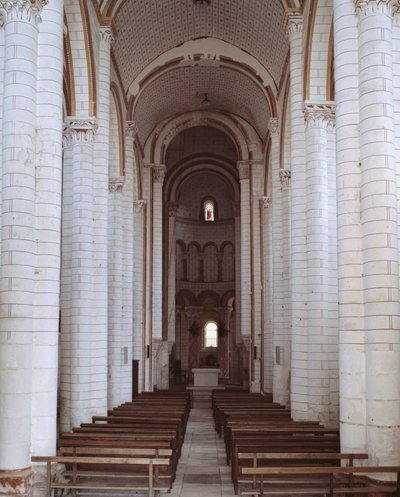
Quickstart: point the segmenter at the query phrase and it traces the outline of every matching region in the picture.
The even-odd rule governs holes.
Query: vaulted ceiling
[[[112,47],[115,64],[124,90],[128,98],[134,98],[133,117],[137,122],[142,142],[145,142],[151,132],[161,120],[185,112],[201,109],[201,102],[207,93],[210,110],[239,115],[253,126],[263,142],[267,133],[267,123],[273,112],[273,96],[279,92],[286,69],[289,47],[284,27],[286,9],[300,7],[300,0],[99,0],[99,6],[104,16],[112,17],[116,26],[117,36]],[[205,41],[215,40],[215,45],[226,46],[223,61],[218,47],[215,54],[210,53],[210,44]],[[197,44],[189,56],[186,48],[191,43]]]

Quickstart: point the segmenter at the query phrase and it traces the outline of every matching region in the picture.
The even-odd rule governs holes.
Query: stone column
[[[261,360],[262,358],[263,376],[262,392],[272,392],[273,382],[273,345],[272,341],[273,333],[273,280],[272,276],[273,272],[273,267],[272,260],[274,252],[272,234],[272,196],[265,196],[260,199],[260,206],[262,218],[262,233],[263,249],[262,254],[263,282],[263,309],[262,314],[263,338]]]
[[[167,320],[168,332],[168,341],[171,346],[175,341],[175,310],[176,278],[176,216],[178,207],[176,203],[170,202],[168,206],[168,233],[169,238],[168,267],[167,269],[168,273],[168,316]]]
[[[60,297],[60,257],[62,178],[62,140],[63,36],[63,2],[59,0],[52,0],[43,11],[39,35],[37,79],[36,181],[37,261],[35,276],[35,297],[32,382],[33,388],[32,407],[31,450],[32,454],[56,454],[57,424],[58,356]]]
[[[306,126],[306,176],[307,198],[306,206],[307,232],[307,277],[308,299],[307,311],[308,331],[308,358],[307,362],[308,376],[307,401],[308,407],[307,414],[309,420],[319,421],[325,424],[329,423],[330,389],[330,370],[329,317],[329,241],[328,222],[329,218],[328,203],[329,199],[328,190],[328,171],[327,152],[328,148],[327,133],[328,127],[333,127],[334,112],[331,103],[314,104],[306,101],[304,114]]]
[[[146,200],[137,200],[133,202],[134,216],[134,226],[133,249],[135,256],[133,260],[133,359],[139,360],[139,391],[145,390],[146,372],[146,306],[146,266],[145,262],[147,237],[146,232]]]
[[[69,318],[69,325],[61,331],[64,362],[62,369],[61,415],[63,430],[68,429],[90,419],[92,415],[104,413],[107,409],[107,342],[94,326],[95,302],[95,293],[93,288],[96,283],[95,279],[93,245],[94,216],[93,163],[93,139],[96,128],[95,118],[68,118],[67,123],[68,132],[66,136],[68,140],[66,155],[73,162],[64,166],[72,168],[72,179],[71,183],[73,199],[71,209],[71,257],[70,268],[64,268],[63,275],[70,279],[70,288],[71,292],[69,300],[63,300],[63,310]],[[75,380],[78,375],[81,381]]]
[[[240,225],[241,229],[240,238],[240,270],[241,278],[239,287],[241,299],[241,312],[240,333],[242,338],[247,336],[250,349],[246,350],[248,354],[251,354],[251,349],[252,345],[250,338],[252,333],[251,324],[251,308],[252,304],[251,295],[251,258],[250,207],[250,161],[239,161],[238,166],[240,181]],[[249,379],[250,383],[252,379],[251,371],[251,367],[249,367]],[[250,362],[250,355],[247,361]]]
[[[108,239],[110,243],[108,267],[108,287],[109,291],[108,308],[108,408],[110,409],[120,404],[124,401],[121,395],[122,381],[122,370],[125,358],[123,349],[124,345],[124,334],[122,318],[123,308],[123,279],[122,277],[124,269],[123,262],[123,220],[124,215],[122,207],[122,194],[124,186],[124,176],[109,179],[109,234]]]
[[[302,35],[303,19],[298,11],[290,11],[287,16],[287,28],[290,45],[290,87],[291,151],[291,226],[292,294],[292,348],[291,371],[291,402],[292,414],[295,420],[307,419],[307,399],[305,393],[307,389],[307,306],[307,291],[305,283],[307,276],[306,243],[306,194],[305,171],[305,151],[304,146],[305,136],[303,110],[303,50]]]
[[[158,388],[163,389],[168,388],[167,382],[168,380],[163,373],[165,364],[168,360],[168,348],[160,344],[164,337],[162,335],[162,330],[163,288],[163,280],[162,276],[163,264],[162,260],[163,242],[163,235],[162,231],[163,223],[163,212],[162,203],[163,183],[166,171],[166,166],[162,164],[151,164],[146,166],[151,168],[151,193],[152,197],[151,234],[151,244],[149,248],[151,252],[150,270],[151,272],[151,287],[150,300],[151,318],[149,330],[150,352],[150,358],[152,362],[150,368],[151,377],[153,373],[157,376],[149,378],[151,387],[156,383]],[[157,369],[157,364],[162,365]]]
[[[137,135],[137,129],[135,121],[130,121],[126,123],[125,136],[125,181],[122,195],[123,207],[123,215],[121,220],[123,232],[123,264],[122,285],[123,289],[122,312],[123,340],[124,357],[121,375],[122,384],[121,391],[121,397],[126,400],[131,399],[132,393],[132,359],[133,337],[134,333],[133,328],[133,315],[134,301],[133,297],[134,287],[133,281],[134,261],[135,254],[134,251],[134,170],[135,166],[134,151],[134,140]]]
[[[250,199],[252,212],[251,213],[251,270],[252,274],[251,279],[251,293],[252,303],[251,310],[252,314],[251,318],[252,340],[252,381],[250,387],[252,392],[261,392],[262,374],[261,368],[262,364],[261,354],[262,332],[261,316],[262,307],[261,255],[260,210],[259,200],[264,192],[264,160],[251,160],[251,186]]]
[[[235,341],[238,346],[242,342],[241,328],[241,291],[238,290],[241,289],[241,226],[240,203],[235,201],[233,203],[233,209],[235,220],[235,286],[237,290],[235,297],[235,316],[236,320],[235,327]]]
[[[105,349],[103,353],[110,347],[108,333],[108,211],[109,189],[109,152],[110,130],[110,51],[113,38],[110,26],[100,26],[99,37],[98,77],[97,84],[97,129],[93,152],[94,165],[93,172],[93,250],[93,294],[94,302],[93,325],[96,330],[96,336],[98,343],[102,342],[102,347]],[[118,403],[119,396],[111,394],[111,390],[119,387],[114,383],[108,390],[109,402],[115,401]],[[121,333],[121,328],[119,324],[117,332]],[[117,360],[120,362],[121,353]],[[117,249],[121,249],[120,242]],[[120,218],[117,225],[120,226]],[[107,407],[114,407],[114,404]],[[106,362],[107,357],[103,357]]]
[[[37,84],[38,28],[41,10],[47,1],[34,1],[20,0],[14,2],[0,1],[0,22],[4,30],[4,87],[3,94],[2,167],[1,268],[0,293],[0,403],[1,407],[0,428],[0,470],[17,470],[30,467],[32,403],[32,383],[34,315],[35,271],[37,260],[35,205],[35,167]],[[21,487],[27,487],[30,471],[26,474],[13,474]],[[7,487],[7,473],[1,473],[0,487]]]
[[[274,401],[278,402],[284,405],[289,405],[289,379],[290,357],[290,331],[285,320],[287,311],[285,307],[285,293],[283,275],[285,267],[283,244],[283,214],[284,216],[282,201],[283,193],[280,172],[280,144],[279,123],[278,118],[271,118],[269,125],[271,140],[271,175],[272,183],[271,187],[272,193],[272,243],[273,247],[272,254],[272,286],[273,290],[272,299],[272,341],[271,346],[274,363],[273,368],[272,389]]]
[[[366,364],[366,413],[368,452],[373,464],[394,464],[399,462],[398,448],[400,444],[400,331],[399,272],[398,236],[394,132],[392,53],[392,2],[388,0],[379,2],[354,0],[358,15],[359,57],[360,148],[361,186],[361,219],[363,238],[363,277],[365,302],[364,313]]]
[[[338,244],[339,341],[340,424],[341,440],[341,451],[346,452],[366,452],[365,412],[365,367],[362,274],[362,238],[360,218],[360,176],[359,157],[358,48],[358,32],[353,0],[334,0],[335,86],[336,121],[336,150],[337,154],[336,165]]]

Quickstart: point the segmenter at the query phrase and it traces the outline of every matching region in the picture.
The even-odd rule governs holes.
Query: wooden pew
[[[225,441],[228,465],[231,459],[233,444],[239,439],[245,439],[249,436],[255,438],[268,438],[269,440],[285,438],[287,440],[293,440],[294,445],[301,440],[296,437],[302,437],[303,441],[308,440],[314,442],[323,444],[324,438],[328,436],[327,440],[331,441],[335,439],[339,440],[339,431],[335,429],[329,429],[319,426],[302,425],[301,422],[285,423],[281,422],[276,424],[260,423],[252,425],[245,424],[241,425],[228,425],[225,435]]]
[[[358,495],[389,494],[396,497],[400,497],[400,466],[349,466],[345,467],[331,466],[299,466],[291,467],[283,466],[269,467],[242,468],[242,474],[252,477],[252,483],[240,489],[241,495],[248,495],[264,497],[275,496],[315,495],[325,497],[333,497],[337,495]],[[395,474],[395,480],[389,483],[375,480],[383,474]],[[362,477],[362,475],[373,475],[374,480],[370,477]]]
[[[127,492],[127,496],[134,491],[147,491],[149,497],[154,497],[156,491],[170,489],[171,484],[159,476],[158,471],[159,467],[169,465],[169,458],[129,457],[101,457],[57,456],[32,456],[31,462],[46,463],[47,467],[46,489],[47,497],[51,497],[52,491],[57,489],[68,490],[91,490],[101,492],[107,491],[111,494],[117,492]],[[70,482],[57,482],[52,479],[51,464],[65,464],[70,470]],[[143,467],[147,468],[146,475],[143,478]]]
[[[243,468],[248,467],[255,468],[261,466],[295,466],[318,465],[339,466],[344,462],[349,466],[354,466],[354,460],[368,459],[368,454],[364,453],[359,454],[353,453],[327,452],[294,452],[298,448],[293,446],[293,451],[283,453],[278,451],[260,452],[239,452],[232,460],[232,478],[236,495],[241,487],[247,488],[255,479],[254,474],[251,480],[240,477]]]

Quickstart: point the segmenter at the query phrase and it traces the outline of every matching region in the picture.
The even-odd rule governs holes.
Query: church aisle
[[[230,467],[226,465],[226,458],[224,445],[214,428],[211,409],[203,409],[193,408],[190,414],[185,439],[182,450],[182,455],[178,465],[177,476],[170,497],[235,497],[230,472]]]

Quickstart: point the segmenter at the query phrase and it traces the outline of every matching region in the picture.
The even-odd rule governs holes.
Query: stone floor
[[[214,429],[211,409],[192,408],[190,415],[181,457],[178,466],[177,476],[171,494],[165,494],[174,497],[234,497],[234,492],[230,474],[230,467],[226,465],[226,456],[223,441],[218,436]]]

